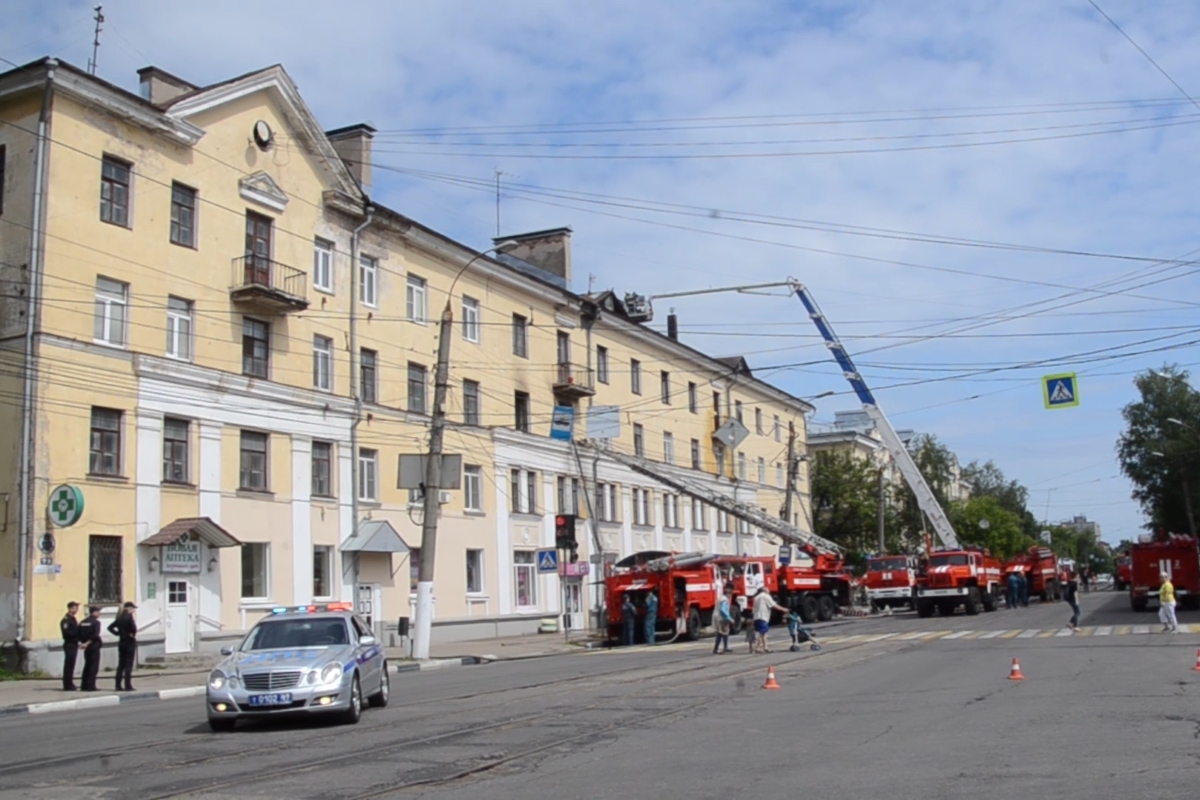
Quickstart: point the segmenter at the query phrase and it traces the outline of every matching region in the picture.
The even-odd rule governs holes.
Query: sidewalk
[[[133,681],[135,692],[113,692],[114,672],[101,672],[97,682],[100,692],[64,692],[60,679],[17,680],[0,682],[0,716],[17,709],[22,713],[39,713],[38,705],[71,701],[82,707],[98,706],[176,696],[186,697],[192,689],[197,696],[202,693],[208,670],[182,669],[142,670],[135,671]]]

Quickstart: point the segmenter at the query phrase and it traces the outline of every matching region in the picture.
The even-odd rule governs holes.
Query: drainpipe
[[[45,167],[48,145],[47,129],[49,125],[53,83],[58,61],[50,58],[37,129],[34,170],[35,176],[29,270],[29,288],[26,321],[20,481],[20,523],[18,541],[18,583],[16,640],[18,644],[26,638],[28,559],[34,517],[33,503],[33,419],[36,379],[35,335],[40,315],[40,295],[44,254],[44,237]]]
[[[359,513],[358,488],[358,435],[357,430],[361,420],[362,403],[358,369],[357,322],[360,286],[358,284],[359,268],[359,244],[360,234],[372,224],[375,209],[368,204],[365,219],[352,233],[351,242],[351,285],[349,322],[350,376],[351,393],[355,407],[354,416],[350,429],[350,439],[352,474],[350,490],[352,511],[351,537],[356,537]],[[351,602],[357,604],[358,554],[354,558],[354,571]]]

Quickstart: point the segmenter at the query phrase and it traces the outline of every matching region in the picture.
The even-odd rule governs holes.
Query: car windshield
[[[350,641],[344,619],[333,619],[304,619],[268,620],[257,625],[247,638],[241,649],[247,651],[252,651],[338,645],[346,645]]]
[[[873,559],[868,562],[868,567],[869,571],[902,571],[907,569],[907,563],[905,558],[898,557],[886,558]]]
[[[950,555],[936,555],[931,557],[929,563],[931,567],[950,566],[950,565],[963,566],[968,565],[968,557],[964,554],[952,554]]]

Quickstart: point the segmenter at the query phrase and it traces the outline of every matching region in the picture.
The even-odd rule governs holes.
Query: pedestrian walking
[[[79,609],[79,603],[72,601],[67,604],[67,611],[60,623],[60,627],[63,643],[63,657],[62,682],[64,691],[75,691],[77,688],[74,681],[74,676],[79,643],[79,622],[76,617]]]
[[[1007,581],[1006,604],[1006,609],[1016,609],[1019,603],[1019,579],[1018,572],[1014,571],[1008,574]]]
[[[1177,619],[1175,611],[1176,605],[1175,589],[1168,573],[1164,572],[1160,574],[1161,582],[1159,593],[1160,610],[1159,614],[1160,620],[1163,624],[1163,632],[1178,633]]]
[[[96,680],[99,672],[101,652],[103,643],[101,633],[100,608],[94,605],[89,607],[89,616],[78,625],[78,641],[84,648],[84,661],[81,679],[81,690],[87,692],[97,691]]]
[[[647,645],[654,645],[656,642],[656,630],[659,602],[657,591],[652,589],[647,595],[644,608],[645,614],[643,622],[644,628],[644,638]]]
[[[115,677],[116,691],[133,691],[132,680],[132,674],[136,660],[137,642],[136,638],[137,628],[134,612],[138,607],[132,602],[127,601],[123,605],[122,611],[108,627],[108,633],[118,637],[118,665]]]
[[[627,593],[625,593],[621,609],[624,631],[623,643],[627,646],[633,646],[635,637],[635,624],[637,611],[636,607]]]
[[[732,629],[733,621],[731,610],[731,602],[733,595],[733,584],[726,584],[721,598],[718,604],[715,622],[716,635],[713,650],[713,655],[719,652],[730,653],[729,636]],[[723,650],[720,648],[723,642]]]
[[[1081,630],[1078,626],[1079,617],[1081,612],[1078,602],[1078,584],[1073,575],[1068,575],[1067,580],[1064,587],[1063,598],[1069,605],[1073,612],[1068,625],[1075,633]]]
[[[765,587],[760,587],[754,599],[753,607],[754,629],[756,636],[756,648],[758,653],[770,653],[767,637],[769,630],[769,625],[772,612],[776,610],[786,614],[788,609],[776,603]]]

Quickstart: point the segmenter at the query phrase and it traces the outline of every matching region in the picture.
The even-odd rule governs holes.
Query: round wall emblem
[[[84,508],[84,497],[82,491],[76,486],[64,484],[54,489],[51,494],[48,505],[49,520],[57,527],[69,527],[78,522],[82,515]]]

